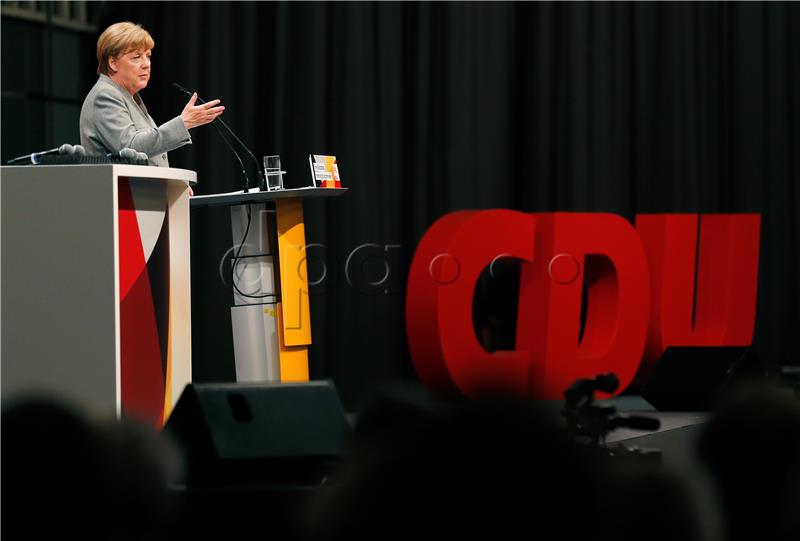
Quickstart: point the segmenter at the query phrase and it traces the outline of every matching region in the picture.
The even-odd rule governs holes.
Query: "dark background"
[[[324,260],[329,276],[312,294],[311,377],[334,379],[348,409],[388,382],[415,380],[404,332],[405,277],[414,249],[426,229],[440,216],[459,209],[508,208],[523,211],[612,211],[632,220],[637,212],[758,212],[762,214],[760,277],[755,347],[770,368],[800,363],[794,338],[800,329],[799,248],[800,236],[800,5],[788,3],[225,3],[89,3],[88,26],[76,29],[9,16],[4,2],[2,37],[2,159],[79,140],[77,124],[81,100],[96,79],[94,49],[98,33],[114,21],[129,20],[142,24],[155,38],[151,83],[141,96],[159,124],[179,114],[186,100],[169,85],[174,80],[228,106],[223,118],[258,155],[281,154],[288,187],[308,185],[307,154],[336,154],[347,193],[342,198],[305,203],[307,241],[328,247],[309,250],[311,280],[320,276]],[[193,365],[195,381],[233,380],[230,310],[231,292],[217,274],[220,259],[231,244],[228,209],[206,209],[192,213]],[[171,166],[197,170],[199,194],[239,190],[238,166],[209,126],[192,130],[193,145],[169,153]],[[367,243],[390,246],[388,288],[350,287],[344,277],[347,255]],[[380,277],[384,266],[375,258],[364,261],[362,278]]]

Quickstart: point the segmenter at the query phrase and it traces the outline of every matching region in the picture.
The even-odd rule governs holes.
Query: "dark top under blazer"
[[[180,116],[178,116],[158,127],[150,116],[139,94],[132,95],[106,75],[100,74],[98,80],[85,99],[80,113],[80,133],[81,143],[89,155],[104,155],[122,150],[127,147],[148,155],[150,165],[169,167],[167,152],[191,143],[191,138]]]

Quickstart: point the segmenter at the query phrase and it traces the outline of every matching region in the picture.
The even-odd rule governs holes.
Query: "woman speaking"
[[[129,22],[112,24],[100,36],[97,43],[97,54],[99,78],[85,99],[80,113],[80,131],[81,143],[89,155],[103,155],[118,152],[124,148],[130,148],[148,155],[150,165],[169,167],[167,152],[192,142],[188,130],[211,122],[223,112],[224,107],[218,105],[220,100],[213,100],[201,105],[195,105],[197,98],[196,92],[187,103],[180,115],[159,126],[151,118],[139,94],[148,84],[151,72],[151,53],[155,43],[149,33],[140,26]]]

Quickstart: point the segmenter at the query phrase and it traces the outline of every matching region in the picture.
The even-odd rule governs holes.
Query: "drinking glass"
[[[281,170],[280,155],[263,156],[267,188],[268,191],[283,189],[283,175],[285,172]]]

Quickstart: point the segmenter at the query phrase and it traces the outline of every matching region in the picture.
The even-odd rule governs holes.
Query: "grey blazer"
[[[100,74],[98,80],[85,99],[80,113],[80,131],[81,145],[85,148],[88,155],[104,155],[122,150],[127,147],[149,155],[149,165],[169,167],[167,152],[191,143],[191,137],[179,115],[158,127],[148,113],[139,94],[132,95],[106,75]]]

